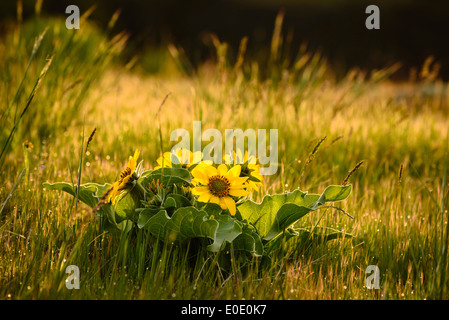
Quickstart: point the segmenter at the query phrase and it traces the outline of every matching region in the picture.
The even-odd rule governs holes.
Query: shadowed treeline
[[[358,66],[365,68],[382,68],[399,61],[403,66],[397,76],[401,78],[408,78],[411,67],[420,68],[427,57],[434,56],[436,61],[441,63],[441,73],[446,79],[449,75],[449,46],[446,40],[449,11],[449,3],[442,1],[422,1],[406,0],[384,1],[355,1],[347,0],[329,1],[325,0],[315,1],[308,0],[256,1],[251,0],[239,1],[221,1],[201,0],[192,2],[179,0],[155,0],[151,1],[135,0],[128,1],[120,0],[109,1],[105,0],[90,1],[84,0],[45,0],[43,4],[43,13],[64,14],[66,5],[77,4],[83,13],[95,3],[97,7],[91,17],[105,26],[116,9],[121,9],[121,14],[116,26],[116,31],[127,30],[131,35],[131,44],[133,53],[147,46],[165,44],[171,42],[183,47],[188,58],[195,66],[211,55],[210,39],[206,36],[209,32],[216,33],[220,40],[228,42],[232,53],[236,52],[240,40],[245,36],[249,36],[248,51],[260,59],[266,58],[273,31],[273,26],[276,16],[280,10],[284,10],[285,14],[283,29],[285,35],[292,34],[290,50],[294,56],[302,42],[307,43],[309,49],[321,51],[328,58],[337,74],[345,74],[349,67]],[[370,4],[375,4],[380,7],[381,17],[381,30],[370,31],[365,28],[365,7]],[[0,4],[0,17],[15,17],[15,1]],[[23,0],[24,14],[34,14],[35,0]]]

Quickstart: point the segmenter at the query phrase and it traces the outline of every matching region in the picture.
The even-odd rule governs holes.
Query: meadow
[[[125,60],[122,55],[127,46],[127,35],[101,31],[84,16],[81,22],[82,32],[65,29],[64,19],[37,17],[11,24],[0,42],[0,165],[0,298],[5,299],[369,299],[447,299],[449,284],[448,240],[449,86],[438,77],[438,65],[430,58],[411,72],[409,81],[396,82],[389,79],[400,65],[386,66],[381,70],[351,70],[342,78],[337,78],[323,56],[303,46],[295,57],[288,54],[288,39],[280,31],[281,18],[276,21],[269,58],[262,62],[246,56],[244,38],[237,56],[230,55],[226,44],[211,35],[216,51],[213,57],[197,69],[192,69],[181,48],[173,46]],[[142,230],[132,235],[113,236],[101,230],[93,210],[66,194],[45,189],[42,183],[59,181],[112,183],[131,155],[139,148],[145,169],[156,167],[156,159],[171,147],[170,134],[176,128],[192,129],[192,121],[202,121],[203,128],[279,129],[279,168],[277,174],[265,177],[261,191],[249,196],[259,203],[265,193],[281,193],[298,188],[313,193],[321,193],[326,185],[342,183],[350,171],[363,161],[351,175],[352,194],[340,205],[353,219],[332,208],[321,209],[306,216],[297,225],[342,230],[348,235],[323,243],[318,237],[306,243],[296,240],[286,243],[266,268],[261,268],[257,259],[248,267],[223,273],[209,251],[192,252],[189,244],[171,245],[158,241]],[[80,290],[68,290],[65,284],[69,264],[79,266],[81,278]],[[380,271],[380,289],[366,289],[366,267],[376,265]],[[86,141],[94,128],[95,132],[85,153]],[[157,70],[152,73],[145,72],[145,65]]]

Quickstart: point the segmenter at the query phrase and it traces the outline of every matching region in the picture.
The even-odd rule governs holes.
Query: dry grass
[[[29,154],[29,174],[22,179],[0,216],[0,297],[16,299],[75,298],[95,299],[99,298],[262,299],[429,299],[448,298],[446,246],[448,241],[447,180],[449,113],[448,83],[423,79],[401,84],[389,82],[388,77],[371,76],[359,71],[350,72],[345,79],[336,82],[324,60],[305,55],[298,58],[297,69],[284,69],[281,76],[260,80],[257,75],[262,67],[250,61],[236,69],[226,64],[205,64],[194,77],[182,73],[147,76],[126,69],[118,63],[107,65],[96,81],[83,92],[83,97],[75,112],[65,109],[65,100],[49,94],[61,82],[44,79],[33,108],[41,107],[55,119],[64,118],[68,125],[58,126],[59,122],[48,122],[40,133],[33,125],[22,126],[6,159],[1,174],[0,203],[6,200],[24,164],[21,140],[28,139],[36,146]],[[157,249],[151,239],[138,244],[132,239],[113,239],[99,230],[91,211],[80,205],[76,210],[70,197],[42,189],[42,183],[48,181],[76,181],[83,128],[87,134],[97,128],[84,158],[82,181],[113,182],[129,155],[139,148],[146,168],[152,168],[160,153],[157,114],[161,101],[171,92],[160,112],[161,129],[165,150],[170,148],[169,133],[176,128],[191,130],[193,120],[201,120],[204,128],[278,129],[280,166],[277,174],[266,178],[262,193],[278,193],[297,188],[317,193],[329,184],[339,184],[361,160],[364,164],[349,177],[354,190],[342,207],[353,216],[353,220],[333,209],[320,210],[304,219],[303,224],[337,228],[351,233],[354,237],[334,240],[324,245],[317,244],[305,249],[291,242],[285,249],[285,257],[277,257],[263,275],[255,270],[225,278],[200,253],[193,267],[184,260],[185,252],[180,248]],[[65,267],[70,264],[80,265],[82,275],[82,289],[69,291],[64,287]],[[381,271],[381,290],[365,289],[365,270],[368,265],[377,265]],[[2,92],[8,88],[7,77],[2,77]],[[315,153],[314,146],[326,136]],[[254,194],[252,199],[261,200],[261,194]],[[313,161],[306,162],[312,151]],[[1,102],[9,101],[4,93]],[[236,288],[235,276],[241,280]]]

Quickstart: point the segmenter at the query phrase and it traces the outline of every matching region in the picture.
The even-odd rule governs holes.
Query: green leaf
[[[222,247],[222,246],[226,241],[230,243],[234,241],[234,239],[240,235],[242,231],[242,227],[240,223],[238,223],[235,219],[228,215],[219,215],[212,219],[218,222],[218,227],[215,234],[214,238],[210,238],[215,241],[207,248],[213,252],[218,252]],[[212,218],[213,216],[209,217]]]
[[[242,232],[242,226],[234,219],[227,215],[220,215],[216,217],[211,216],[205,211],[196,209],[195,207],[183,207],[176,210],[171,218],[168,215],[166,210],[160,210],[155,215],[153,210],[147,209],[143,210],[140,214],[138,225],[139,228],[144,228],[150,231],[155,236],[172,242],[177,241],[181,241],[192,238],[200,238],[205,237],[213,240],[212,244],[208,246],[208,249],[214,252],[218,252],[226,241],[231,242]]]
[[[151,207],[143,209],[139,214],[139,217],[137,223],[138,228],[144,228],[148,222],[149,219],[155,215],[160,211],[164,209],[160,208],[160,207],[149,208]]]
[[[102,196],[111,186],[111,185],[107,183],[103,185],[98,184],[94,183],[87,183],[80,185],[80,191],[79,189],[78,199],[82,202],[93,208],[98,204],[99,200]],[[59,182],[55,183],[43,183],[43,186],[49,190],[57,190],[66,192],[70,194],[75,197],[76,195],[76,190],[77,186],[66,182]]]
[[[305,250],[313,246],[316,246],[322,243],[342,237],[350,238],[353,236],[343,231],[332,228],[326,227],[308,227],[306,228],[287,228],[281,236],[274,239],[266,244],[266,254],[273,255],[277,251],[281,249],[282,245],[291,239],[295,241],[295,246],[301,248]]]
[[[307,204],[307,203],[311,202],[311,204],[318,200],[319,196],[313,195],[307,195],[306,193],[296,189],[294,192],[290,193],[271,195],[266,195],[260,204],[254,202],[250,200],[242,202],[237,208],[243,220],[247,220],[251,224],[255,226],[260,236],[264,236],[268,233],[275,219],[277,213],[285,203]],[[310,201],[309,201],[310,197],[314,198]]]
[[[110,204],[106,204],[102,206],[100,210],[104,211],[104,217],[106,218],[103,223],[103,229],[114,234],[129,233],[127,232],[131,231],[134,226],[134,224],[131,220],[127,219],[122,220],[119,222],[116,221],[116,215]]]
[[[311,211],[315,210],[315,209],[292,203],[285,203],[279,210],[276,214],[275,218],[268,233],[263,236],[263,239],[268,241],[272,239],[288,227],[304,216]]]
[[[298,190],[288,193],[276,195],[268,195],[264,197],[262,203],[258,204],[252,201],[246,201],[237,207],[242,218],[253,224],[264,241],[268,241],[274,238],[284,230],[310,212],[316,210],[319,206],[329,202],[341,201],[347,198],[351,191],[351,185],[346,186],[328,186],[321,195],[315,194],[311,194]]]
[[[325,203],[326,202],[332,202],[341,201],[347,198],[350,194],[352,189],[351,190],[351,185],[346,186],[342,186],[332,185],[326,188],[319,201],[320,205]]]
[[[242,233],[235,238],[233,242],[234,250],[239,251],[246,251],[256,256],[262,256],[264,250],[261,238],[257,233],[255,229],[249,225],[244,225],[242,229]]]
[[[220,215],[223,211],[223,209],[221,209],[220,205],[214,203],[208,202],[210,203],[197,202],[199,209],[206,211],[209,215],[213,215],[216,216]]]
[[[108,203],[101,206],[97,212],[98,215],[106,218],[110,225],[107,225],[106,229],[110,230],[115,228],[124,231],[129,231],[131,224],[125,223],[121,223],[134,216],[135,212],[136,203],[131,194],[127,194],[117,203],[115,207]],[[103,185],[95,183],[81,184],[78,196],[78,200],[86,204],[91,208],[95,208],[103,195],[112,185],[107,183]],[[44,183],[43,186],[49,190],[63,191],[75,197],[76,197],[76,186],[66,182],[58,182],[56,183]]]
[[[170,194],[166,197],[164,205],[165,208],[173,208],[171,207],[178,208],[183,207],[192,206],[191,201],[190,203],[189,199],[182,195],[173,193],[171,194]]]
[[[130,219],[134,221],[138,219],[135,211],[140,205],[140,198],[131,190],[121,197],[120,200],[116,202],[115,206],[113,206],[114,212],[115,212],[117,221],[120,222],[127,219]]]
[[[145,176],[142,180],[142,185],[147,188],[149,184],[152,184],[152,181],[157,181],[162,182],[164,186],[175,184],[187,184],[189,185],[191,181],[191,177],[190,172],[186,169],[182,168],[178,168],[164,167],[153,171]],[[163,175],[163,180],[162,178]]]

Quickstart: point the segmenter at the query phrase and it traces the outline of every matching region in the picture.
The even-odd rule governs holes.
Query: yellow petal
[[[205,165],[201,167],[205,170],[204,171],[208,178],[214,176],[219,175],[219,171],[214,166],[210,165]]]
[[[195,180],[203,184],[203,185],[207,185],[208,183],[208,177],[204,169],[199,166],[196,166],[191,172],[194,179]]]
[[[111,202],[114,206],[120,194],[120,185],[118,181],[115,181],[112,186],[112,190],[109,195],[108,198],[108,202]]]
[[[197,200],[200,202],[209,202],[209,201],[212,196],[213,195],[209,192],[203,192],[198,198]]]
[[[189,166],[192,162],[192,156],[193,158],[191,151],[187,149],[180,149],[180,151],[178,154],[178,158],[179,158],[182,165],[185,164],[189,164]]]
[[[257,184],[261,184],[260,183],[256,183],[253,181],[248,181],[248,183],[247,183],[250,189],[251,189],[255,191],[259,190],[258,189]]]
[[[139,150],[136,150],[133,157],[132,156],[133,162],[134,170],[132,170],[133,173],[136,167],[138,158],[139,158],[140,152]]]
[[[118,182],[114,182],[111,187],[112,190],[110,192],[107,199],[109,203],[115,196],[118,188]]]
[[[257,159],[254,155],[250,155],[250,157],[249,155],[246,161],[251,165],[256,165],[257,161]],[[258,168],[258,165],[257,166]]]
[[[200,162],[200,164],[207,165],[212,165],[213,163],[213,161],[211,160],[204,160]]]
[[[128,183],[131,177],[131,175],[127,175],[129,176],[125,176],[121,181],[121,183],[120,183],[118,188],[119,190],[127,186]]]
[[[199,178],[195,178],[193,179],[192,179],[191,183],[196,186],[201,184],[202,185],[206,185],[208,184],[208,180],[203,179]]]
[[[171,154],[170,152],[165,152],[163,155],[163,165],[161,164],[162,166],[167,167],[172,167]]]
[[[182,148],[178,148],[176,149],[175,149],[173,153],[180,158],[182,157],[183,150]]]
[[[228,170],[226,165],[224,164],[220,164],[217,169],[219,170],[217,171],[221,174],[219,175],[225,176]]]
[[[226,173],[225,177],[231,180],[236,178],[240,176],[241,170],[241,166],[239,165],[235,165]]]
[[[200,195],[205,192],[208,192],[209,190],[210,189],[206,186],[198,186],[196,187],[192,190],[192,194],[196,195]]]
[[[252,172],[251,175],[252,176],[261,181],[260,182],[260,184],[263,180],[263,178],[261,174],[256,172]]]
[[[241,149],[237,149],[237,152],[235,158],[236,156],[236,164],[242,164],[244,163],[244,159]]]
[[[220,198],[216,196],[212,195],[209,201],[209,202],[217,204],[221,206],[220,202]]]
[[[138,150],[136,150],[134,155],[133,158],[137,161],[138,158],[140,154],[140,151]]]
[[[229,197],[223,197],[222,200],[223,201],[225,202],[226,206],[229,210],[232,216],[234,216],[236,213],[236,207],[235,203],[233,199]]]
[[[130,156],[129,159],[127,166],[127,168],[130,168],[132,173],[133,172],[134,172],[136,168],[137,162],[136,164],[136,159],[132,156]]]
[[[247,182],[248,178],[249,177],[234,177],[232,181],[231,179],[231,186],[241,187]]]
[[[219,200],[220,204],[219,202],[221,208],[224,210],[228,209],[227,208],[227,205],[223,197],[220,197]]]
[[[246,190],[238,188],[234,189],[231,188],[229,191],[229,194],[232,196],[239,197],[248,195],[249,192]]]
[[[191,153],[191,164],[190,162],[191,166],[193,164],[199,164],[201,161],[203,156],[201,151],[197,151],[193,153]]]

